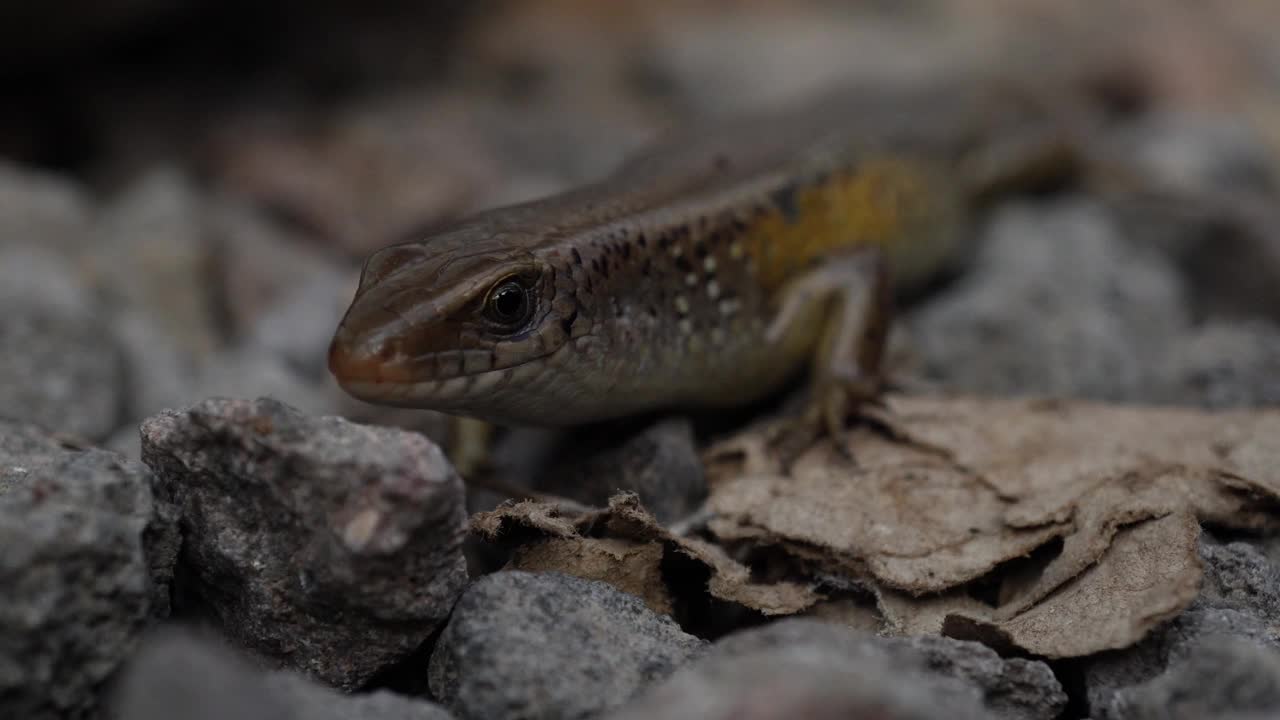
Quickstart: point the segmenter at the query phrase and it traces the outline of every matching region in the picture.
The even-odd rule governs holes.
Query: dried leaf
[[[1069,530],[1065,523],[1029,529],[1009,528],[1003,520],[1010,506],[982,478],[927,450],[886,439],[870,431],[856,431],[850,435],[859,465],[855,469],[830,448],[811,453],[796,465],[791,475],[749,475],[717,481],[707,504],[715,515],[709,526],[722,540],[780,545],[813,562],[829,572],[868,573],[889,586],[917,593],[938,592],[984,575],[1004,561],[1027,554],[1046,541]]]
[[[605,581],[624,591],[642,598],[648,607],[658,613],[671,614],[673,607],[672,599],[661,576],[660,567],[663,550],[661,543],[637,543],[625,540],[585,538],[552,538],[522,546],[516,550],[509,565],[510,569],[533,571],[557,571],[583,578]]]
[[[1015,617],[1003,621],[964,610],[949,617],[944,632],[955,634],[947,628],[960,619],[970,620],[976,633],[990,632],[1009,645],[1022,651],[1049,658],[1079,657],[1135,644],[1151,629],[1181,612],[1197,597],[1203,569],[1198,551],[1199,523],[1193,516],[1179,513],[1128,527],[1119,532],[1104,557],[1041,603]]]
[[[1276,528],[1280,502],[1280,411],[1217,412],[1026,400],[900,398],[880,419],[893,428],[893,437],[866,429],[852,430],[845,440],[857,462],[853,465],[828,446],[814,448],[784,475],[767,448],[768,429],[747,431],[710,451],[712,531],[719,540],[742,548],[779,547],[815,573],[867,577],[874,586],[887,631],[901,633],[981,634],[990,642],[1049,657],[1070,657],[1133,643],[1154,624],[1177,613],[1193,600],[1201,572],[1196,547],[1198,520],[1240,529]]]
[[[752,581],[750,569],[732,559],[721,547],[695,539],[674,536],[643,509],[634,493],[623,493],[612,498],[608,509],[570,519],[560,515],[552,506],[529,501],[506,505],[473,517],[473,530],[490,541],[511,543],[517,546],[513,562],[523,569],[553,570],[587,578],[603,580],[645,599],[652,609],[670,613],[674,589],[665,586],[660,564],[673,553],[692,560],[707,569],[706,593],[719,600],[736,603],[768,615],[787,615],[802,612],[821,598],[810,586],[790,582],[760,583]]]

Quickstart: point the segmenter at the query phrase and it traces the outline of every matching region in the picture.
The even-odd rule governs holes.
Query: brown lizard
[[[804,107],[731,121],[669,139],[597,183],[544,199],[481,212],[423,240],[382,249],[368,257],[356,295],[332,342],[328,364],[346,392],[373,403],[433,409],[501,424],[572,425],[665,408],[737,406],[761,399],[807,367],[812,373],[812,402],[790,432],[792,448],[841,430],[853,410],[879,394],[893,288],[910,291],[964,258],[975,211],[1000,188],[1073,167],[1074,140],[1020,93],[953,85],[901,91],[863,90],[833,94]]]

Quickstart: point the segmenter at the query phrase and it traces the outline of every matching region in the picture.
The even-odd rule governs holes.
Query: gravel
[[[401,696],[385,690],[355,695],[343,695],[295,673],[284,671],[264,672],[217,638],[187,629],[167,629],[150,635],[114,689],[113,710],[116,720],[166,720],[177,717],[199,720],[234,718],[238,720],[342,720],[355,717],[364,720],[450,720],[450,713],[429,701]]]
[[[605,583],[558,574],[503,571],[479,579],[463,594],[430,659],[429,683],[432,694],[463,720],[539,720],[587,718],[622,704],[647,685],[662,680],[701,651],[704,642],[683,632],[671,619],[654,613],[637,597],[622,592]]]
[[[0,604],[0,717],[32,719],[92,717],[102,687],[135,648],[139,635],[152,619],[167,615],[178,540],[173,509],[152,497],[152,475],[144,466],[100,450],[74,451],[32,426],[0,421],[0,587],[4,587],[4,602]]]
[[[297,669],[345,690],[359,687],[382,668],[414,652],[444,620],[467,579],[461,546],[466,526],[462,483],[437,447],[420,434],[358,425],[336,417],[308,417],[275,400],[211,400],[177,411],[166,412],[149,419],[142,427],[142,458],[157,472],[159,493],[180,509],[185,542],[180,564],[190,582],[182,589],[198,600],[228,635],[281,666]]]

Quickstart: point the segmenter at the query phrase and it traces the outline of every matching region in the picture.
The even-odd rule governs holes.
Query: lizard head
[[[562,284],[557,295],[557,272],[547,260],[504,238],[505,234],[462,230],[417,243],[393,246],[374,252],[366,261],[355,296],[336,332],[328,351],[328,367],[346,393],[372,403],[439,410],[501,421],[523,422],[540,409],[520,406],[528,396],[504,391],[509,384],[523,385],[545,369],[537,360],[553,354],[567,343],[576,315],[572,293]]]

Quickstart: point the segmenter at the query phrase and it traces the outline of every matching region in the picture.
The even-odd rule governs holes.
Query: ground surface
[[[139,1],[0,9],[0,455],[0,587],[12,588],[0,610],[0,715],[7,717],[264,717],[509,718],[630,717],[840,717],[877,710],[889,717],[1265,717],[1280,712],[1280,545],[1273,534],[1280,516],[1280,65],[1271,39],[1280,13],[1267,1],[1202,4],[1129,0],[1078,10],[1058,2],[801,3],[545,0],[461,3],[171,3]],[[505,506],[465,489],[438,448],[448,432],[439,416],[364,406],[340,393],[324,370],[324,351],[367,252],[488,206],[540,196],[597,177],[666,128],[722,113],[789,101],[851,80],[895,84],[971,65],[1045,78],[1072,75],[1115,115],[1105,135],[1111,159],[1178,191],[1187,202],[1117,200],[1073,184],[1001,201],[976,229],[981,249],[966,272],[907,307],[893,339],[893,370],[906,389],[887,408],[897,439],[860,428],[846,437],[859,466],[818,447],[786,474],[761,446],[757,416],[725,416],[712,433],[677,414],[617,433],[587,429],[559,438],[522,430],[500,438],[495,459],[503,475],[599,508],[576,518],[539,504]]]

